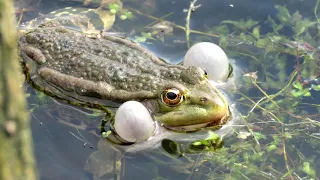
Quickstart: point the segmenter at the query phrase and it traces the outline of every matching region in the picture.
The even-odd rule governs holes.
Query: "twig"
[[[236,52],[240,55],[246,56],[251,58],[257,62],[260,63],[260,61],[258,60],[259,59],[254,56],[250,54],[238,52]]]
[[[290,86],[292,83],[297,74],[297,72],[295,69],[291,75],[291,77],[285,87],[284,86],[281,90],[274,94],[269,96],[269,98],[265,101],[263,101],[260,105],[264,104],[268,102],[281,94],[289,87],[290,87]]]
[[[260,170],[257,171],[262,174],[259,174],[269,179],[275,179],[275,176],[270,173],[264,172]],[[242,168],[248,169],[252,169],[252,168],[240,163],[232,163],[235,165]]]
[[[252,81],[253,85],[261,92],[265,95],[266,99],[267,97],[269,101],[270,101],[279,108],[281,107],[272,99],[275,97],[271,98],[257,83],[255,82],[257,81]]]
[[[19,14],[19,20],[17,22],[17,26],[20,26],[24,13],[24,12],[28,11],[23,8],[21,11],[20,13],[19,11],[20,16]]]
[[[165,19],[173,14],[173,12],[171,12],[167,14],[163,16],[162,16],[157,20],[145,26],[146,27],[150,27],[155,24],[159,22],[165,21],[163,20]]]
[[[261,107],[261,103],[259,104],[256,103],[247,96],[241,92],[239,91],[237,91],[238,93],[248,100],[254,104],[256,104],[256,108],[257,107],[262,110],[267,112],[269,110],[264,109],[266,108]],[[283,124],[283,122],[281,122],[281,120],[275,115],[271,112],[268,112],[269,114],[281,124]]]
[[[191,12],[194,11],[195,5],[195,4],[197,0],[193,0],[190,4],[187,15],[186,19],[186,23],[185,30],[187,43],[187,47],[190,48],[190,36],[189,38],[190,32],[190,22]]]
[[[78,133],[82,138],[79,137],[70,131],[69,132],[69,133],[79,140],[85,143],[84,144],[83,146],[85,147],[88,143],[90,146],[90,148],[93,148],[93,146],[79,131],[77,127],[76,129]]]
[[[82,138],[84,140],[87,142],[89,142],[80,132],[77,127],[76,129],[78,133]],[[90,142],[89,144],[91,144]]]
[[[248,130],[252,135],[258,146],[260,147],[260,144],[257,138],[252,130],[249,126],[249,125],[243,117],[242,115],[241,117],[242,119],[248,129]]]
[[[269,95],[254,81],[252,81],[252,82],[257,89],[265,95],[268,99],[259,104],[261,105],[269,101],[270,101],[275,105],[276,105],[278,109],[283,111],[289,115],[296,118],[302,119],[306,119],[311,122],[317,125],[319,125],[319,122],[313,120],[307,117],[316,117],[320,115],[318,114],[317,114],[306,116],[302,117],[304,116],[297,115],[285,110],[286,109],[281,108],[273,99],[279,95],[287,89],[291,84],[293,80],[297,73],[297,71],[295,70],[291,77],[291,78],[286,86],[275,94],[273,95]],[[279,122],[280,122],[280,119],[276,118]]]
[[[291,180],[294,180],[293,176],[292,176],[290,168],[288,163],[288,159],[286,151],[286,148],[284,140],[282,140],[283,154],[285,162],[286,168],[290,176]]]
[[[300,102],[302,103],[298,103],[300,104],[312,106],[320,107],[320,104],[318,104],[306,103]],[[306,107],[308,106],[303,106]]]
[[[79,140],[85,143],[86,145],[87,143],[87,142],[79,137],[75,135],[75,134],[70,131],[69,132],[69,133]]]
[[[146,25],[142,28],[134,32],[134,34],[136,34],[140,32],[141,32],[147,28],[149,28],[158,23],[159,22],[163,22],[164,20],[165,19],[173,14],[173,12],[171,12],[163,16],[158,19],[153,19],[156,20],[152,22],[147,25]]]
[[[164,17],[159,18],[146,14],[145,14],[142,12],[138,10],[131,8],[127,8],[131,11],[135,11],[134,12],[143,16],[145,16],[151,19],[161,22],[163,21]],[[192,33],[197,34],[204,35],[212,37],[216,37],[219,38],[220,36],[216,34],[207,33],[195,30],[189,29],[189,32]],[[186,28],[180,25],[178,25],[174,23],[172,23],[172,26],[176,28],[180,29],[184,31],[186,31]]]
[[[267,97],[264,97],[260,99],[252,108],[249,112],[249,113],[253,112],[253,111],[259,103],[265,99]]]
[[[53,137],[49,130],[48,129],[43,123],[43,122],[38,119],[33,113],[31,113],[31,117],[32,115],[38,122],[45,130],[49,135],[51,137]]]
[[[300,178],[294,171],[293,174],[299,179],[297,180],[302,180],[302,178]]]
[[[195,30],[191,30],[190,28],[190,33],[198,34],[203,35],[214,37],[215,37],[219,38],[220,36],[216,34],[207,33]]]

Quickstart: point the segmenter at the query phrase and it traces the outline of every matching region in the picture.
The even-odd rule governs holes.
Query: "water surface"
[[[216,42],[226,51],[237,72],[236,90],[226,90],[235,107],[244,117],[240,127],[236,127],[236,133],[224,140],[224,146],[218,151],[205,151],[178,158],[167,154],[161,149],[133,154],[120,154],[109,147],[107,141],[101,140],[99,128],[103,113],[69,105],[42,94],[26,83],[26,90],[31,119],[35,153],[40,179],[158,179],[280,179],[316,179],[320,177],[320,161],[319,148],[320,132],[319,127],[320,95],[315,87],[319,84],[319,70],[320,62],[318,52],[319,33],[317,17],[316,0],[292,0],[288,1],[264,0],[200,0],[196,3],[202,5],[191,15],[190,29],[208,34],[190,33],[190,44],[202,41]],[[122,21],[118,17],[111,31],[130,33],[134,30],[148,31],[143,27],[155,21],[145,15],[160,17],[172,13],[166,20],[184,27],[190,1],[182,0],[169,1],[151,0],[123,0],[123,8],[132,9],[135,19]],[[161,37],[162,41],[158,40],[148,40],[142,44],[167,62],[175,64],[181,62],[188,48],[186,43],[185,32],[175,26],[172,34]],[[31,10],[24,13],[22,22],[26,21],[58,9],[70,6],[75,7],[97,8],[100,4],[93,2],[87,6],[75,1],[44,0],[37,2],[29,0],[22,3],[18,1],[16,5]],[[257,71],[257,81],[243,74]],[[129,38],[134,39],[141,37],[139,32]],[[277,97],[266,102],[273,94]],[[260,107],[254,105],[262,99]],[[146,15],[138,14],[133,10],[137,10]],[[275,33],[274,28],[280,28]],[[218,35],[218,38],[211,35]]]

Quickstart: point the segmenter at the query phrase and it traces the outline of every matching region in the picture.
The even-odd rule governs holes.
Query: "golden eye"
[[[183,100],[184,99],[183,95],[179,89],[173,88],[167,88],[162,92],[161,97],[163,103],[170,106],[180,104]]]

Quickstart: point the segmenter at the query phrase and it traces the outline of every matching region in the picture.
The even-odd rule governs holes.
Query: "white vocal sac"
[[[212,80],[218,82],[223,82],[227,80],[229,72],[229,61],[226,54],[225,53],[219,46],[213,43],[207,42],[202,42],[192,46],[187,52],[184,58],[184,60],[183,65],[188,67],[189,66],[197,66],[201,68],[207,72],[209,80]]]
[[[120,106],[116,113],[114,127],[118,135],[125,140],[131,142],[141,142],[146,140],[153,135],[154,132],[156,127],[154,122],[149,112],[145,106],[139,102],[135,101],[127,101]]]

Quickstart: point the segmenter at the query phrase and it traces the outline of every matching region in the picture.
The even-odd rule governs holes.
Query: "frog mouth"
[[[216,121],[216,118],[214,121],[202,123],[190,125],[182,126],[174,126],[162,125],[166,128],[172,131],[179,132],[193,132],[198,131],[202,129],[218,130],[219,129],[231,119],[232,119],[232,114],[229,108],[228,107],[228,112],[219,120],[221,121]]]

